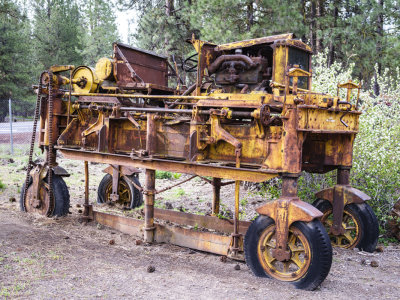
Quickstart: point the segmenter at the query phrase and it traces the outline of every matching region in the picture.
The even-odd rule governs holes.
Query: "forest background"
[[[400,104],[398,97],[400,90],[400,1],[394,0],[297,0],[112,0],[0,0],[0,100],[11,98],[20,100],[14,110],[14,114],[25,116],[32,115],[34,96],[31,86],[36,84],[40,73],[53,64],[93,65],[100,57],[112,55],[112,42],[121,41],[121,31],[127,32],[125,43],[172,57],[180,63],[194,52],[193,47],[184,41],[194,34],[198,38],[216,43],[222,43],[283,33],[291,32],[312,47],[315,54],[313,62],[313,90],[335,94],[338,81],[344,82],[351,78],[362,83],[363,89],[361,96],[363,114],[361,118],[360,129],[354,148],[353,185],[363,190],[372,197],[371,203],[383,229],[390,220],[389,212],[394,203],[400,199]],[[301,197],[312,200],[314,191],[333,183],[334,174],[312,176],[306,173],[301,184]],[[132,11],[132,20],[126,28],[117,28],[117,12]],[[279,189],[279,182],[273,182],[265,186],[269,194],[274,196]],[[7,101],[0,101],[0,122],[7,114]]]

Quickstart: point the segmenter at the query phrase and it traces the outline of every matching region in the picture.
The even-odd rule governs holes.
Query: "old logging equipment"
[[[186,60],[182,71],[165,57],[117,43],[113,44],[113,57],[100,59],[95,68],[84,66],[54,66],[41,74],[38,86],[34,125],[27,177],[21,196],[21,209],[49,216],[67,214],[69,206],[69,191],[62,178],[69,174],[56,163],[56,151],[66,158],[84,161],[85,179],[84,217],[129,233],[144,234],[145,242],[166,242],[245,260],[254,274],[289,282],[302,289],[313,290],[327,277],[332,261],[332,245],[345,248],[359,248],[372,252],[377,244],[378,228],[376,217],[366,202],[370,197],[351,186],[349,180],[354,139],[357,133],[360,112],[358,108],[360,86],[350,81],[337,86],[347,90],[347,98],[311,92],[311,48],[290,34],[278,35],[219,45],[191,38],[196,54]],[[154,208],[155,194],[162,192],[155,189],[155,170],[179,172],[201,177],[213,185],[212,217]],[[282,177],[282,196],[257,208],[259,216],[252,222],[239,221],[240,181],[263,182],[278,176]],[[105,176],[99,186],[99,202],[114,202],[133,208],[140,206],[144,200],[144,220],[140,220],[94,211],[88,196],[89,162],[108,164]],[[301,172],[323,173],[337,169],[337,184],[316,194],[318,200],[312,205],[300,200],[297,194],[297,183]],[[220,188],[229,183],[235,184],[235,211],[233,220],[219,219]],[[46,152],[45,164],[36,164],[32,160],[37,122],[39,127],[39,147]],[[212,229],[212,231],[193,231],[178,226],[160,225],[154,219]],[[195,82],[186,89],[183,79],[191,70]],[[143,188],[138,179],[138,168],[145,169],[145,182]]]

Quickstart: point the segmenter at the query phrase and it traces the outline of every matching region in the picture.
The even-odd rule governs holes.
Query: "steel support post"
[[[343,194],[343,190],[335,187],[334,190],[332,206],[333,222],[329,233],[336,235],[340,235],[345,233],[345,230],[342,225],[344,208],[345,203],[344,202]],[[337,170],[337,185],[349,185],[350,181],[350,167],[339,167]]]
[[[234,224],[234,230],[232,235],[233,237],[233,253],[234,257],[238,253],[239,249],[239,239],[241,235],[239,232],[239,208],[240,188],[240,181],[236,179],[235,184],[235,205]]]
[[[146,169],[145,174],[145,207],[144,211],[145,215],[145,231],[144,236],[145,242],[150,243],[154,242],[154,232],[155,228],[154,223],[154,208],[155,186],[155,170]]]
[[[278,199],[276,215],[276,247],[273,251],[273,255],[277,260],[282,261],[288,260],[290,257],[290,251],[287,247],[289,228],[288,220],[289,214],[289,207],[290,201],[297,198],[297,190],[298,174],[286,174],[282,176],[282,196]]]
[[[339,167],[337,170],[337,184],[344,185],[349,185],[350,183],[350,167]]]
[[[112,192],[110,196],[110,199],[106,199],[106,201],[117,202],[119,199],[119,195],[118,191],[120,172],[120,166],[118,165],[113,165],[112,182]]]
[[[12,101],[10,97],[9,99],[9,115],[10,131],[10,141],[11,153],[13,156],[13,132],[12,125],[13,121],[12,110]]]
[[[214,216],[219,214],[220,208],[220,196],[221,182],[221,178],[213,178],[212,182],[213,190],[212,210],[212,215]]]
[[[84,208],[84,216],[87,217],[89,216],[89,172],[88,161],[84,161],[84,167],[85,183]]]

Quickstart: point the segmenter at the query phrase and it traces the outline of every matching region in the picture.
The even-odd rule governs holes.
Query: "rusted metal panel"
[[[302,131],[308,131],[318,133],[325,133],[323,132],[332,133],[344,134],[346,133],[353,134],[358,132],[358,115],[344,111],[339,113],[335,112],[331,112],[323,109],[306,109],[300,108],[298,111],[298,123],[297,130]]]
[[[321,199],[327,200],[332,203],[334,202],[334,197],[335,193],[339,193],[343,203],[346,205],[352,203],[362,203],[371,199],[370,197],[363,192],[357,189],[350,186],[337,184],[333,187],[328,188],[320,191],[315,194],[316,198]]]
[[[191,231],[192,230],[177,227],[163,226],[157,225],[155,233],[155,241],[162,243],[169,243],[174,244],[180,246],[208,252],[221,255],[227,255],[230,244],[231,239],[229,236],[225,236],[212,233],[205,232]]]
[[[160,243],[168,243],[180,246],[221,255],[227,255],[229,246],[231,241],[230,237],[213,233],[194,231],[174,226],[155,224],[154,241]],[[127,234],[141,237],[143,236],[145,223],[144,221],[110,214],[96,211],[93,211],[93,219],[100,224],[113,228]]]
[[[210,229],[229,234],[233,232],[233,220],[221,219],[217,217],[199,215],[181,212],[154,208],[154,215],[156,219],[167,220],[174,223],[185,225],[196,226]],[[245,221],[240,221],[239,224],[240,233],[244,235],[249,227],[251,222]]]
[[[139,49],[126,45],[117,42],[114,46],[114,54],[116,73],[116,78],[118,85],[123,86],[136,81],[132,77],[129,69],[126,65],[121,54],[116,50],[119,49],[125,57],[129,64],[134,70],[138,77],[142,79],[144,83],[149,83],[164,86],[168,86],[168,66],[166,57],[161,56],[151,52]]]
[[[234,49],[247,47],[262,44],[272,43],[275,41],[280,40],[284,40],[293,38],[293,33],[286,33],[288,34],[283,34],[266,37],[259,38],[247,40],[225,44],[218,45],[215,49],[217,51],[221,51],[232,50]]]
[[[102,212],[97,211],[93,211],[93,219],[98,223],[106,226],[120,231],[124,233],[129,234],[140,237],[144,236],[143,235],[144,221],[110,214]]]

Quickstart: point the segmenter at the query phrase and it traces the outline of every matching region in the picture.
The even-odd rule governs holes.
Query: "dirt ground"
[[[18,201],[20,189],[24,178],[24,167],[27,160],[4,155],[0,156],[0,180],[5,185],[0,191],[0,298],[39,299],[90,299],[94,298],[105,299],[129,298],[142,299],[215,299],[353,299],[400,299],[400,248],[399,244],[383,245],[383,252],[370,254],[353,250],[334,249],[333,263],[330,273],[319,289],[313,292],[297,290],[290,285],[270,279],[255,278],[245,264],[233,261],[221,262],[219,256],[170,245],[160,244],[151,245],[137,244],[138,237],[131,236],[91,223],[81,223],[77,205],[83,202],[83,163],[60,160],[60,164],[73,174],[66,181],[71,193],[71,214],[62,218],[46,218],[20,212]],[[211,186],[203,181],[194,180],[160,195],[155,203],[159,207],[165,207],[167,202],[175,209],[191,212],[195,210],[206,215],[210,210]],[[254,209],[263,199],[258,191],[241,190],[242,219],[252,219]],[[96,201],[96,188],[103,175],[101,165],[90,165],[91,174],[90,195],[91,201]],[[229,216],[233,208],[233,186],[222,187],[223,212]],[[171,180],[157,180],[157,189],[170,185]],[[146,272],[149,266],[156,268],[153,273]],[[183,175],[178,179],[172,179],[174,183],[187,177]],[[372,261],[378,263],[377,267],[370,266]],[[238,263],[241,270],[234,270]]]

